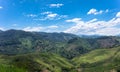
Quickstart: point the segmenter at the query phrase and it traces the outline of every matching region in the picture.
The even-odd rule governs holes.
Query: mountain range
[[[20,30],[8,30],[6,31],[0,31],[0,67],[0,72],[7,72],[9,71],[5,71],[6,68],[11,70],[12,68],[12,72],[57,72],[119,72],[120,66],[120,37],[118,36],[78,36],[73,34],[65,33],[55,33],[35,32],[28,32]]]

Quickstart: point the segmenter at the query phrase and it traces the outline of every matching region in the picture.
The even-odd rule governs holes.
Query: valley
[[[120,37],[118,36],[102,36],[95,38],[86,37],[86,38],[71,34],[63,33],[54,33],[34,32],[27,32],[20,30],[10,30],[6,31],[1,31],[0,34],[0,72],[119,72],[120,70]]]

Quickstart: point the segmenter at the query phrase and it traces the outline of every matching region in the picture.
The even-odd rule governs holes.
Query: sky
[[[33,32],[60,32],[71,33],[79,35],[120,35],[120,0],[0,0],[0,30],[4,30],[3,31],[11,29],[21,30]]]

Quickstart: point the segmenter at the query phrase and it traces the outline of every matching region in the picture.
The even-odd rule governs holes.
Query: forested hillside
[[[120,70],[120,37],[110,36],[88,37],[89,36],[84,37],[80,37],[76,35],[64,33],[54,33],[34,32],[27,32],[20,30],[9,30],[7,31],[1,31],[0,34],[0,72],[119,72]]]
[[[120,39],[119,37],[115,37],[111,36],[111,37],[104,36],[97,38],[83,38],[72,34],[60,33],[52,33],[36,32],[27,32],[19,30],[10,30],[6,31],[2,31],[0,34],[0,53],[5,54],[10,54],[8,55],[17,54],[22,54],[36,52],[50,52],[59,54],[67,58],[72,58],[79,55],[83,54],[95,49],[104,48],[109,48],[113,47],[118,46],[120,45]]]

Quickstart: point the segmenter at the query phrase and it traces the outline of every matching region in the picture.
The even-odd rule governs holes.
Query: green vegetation
[[[11,30],[7,31],[4,31],[0,32],[0,72],[120,72],[120,37],[108,36],[110,37],[104,36],[94,38],[86,37],[87,38],[82,38],[78,36],[70,34],[62,33],[57,33],[31,32],[26,32],[18,30]]]
[[[107,49],[100,49],[92,51],[89,53],[83,55],[79,57],[74,58],[72,61],[76,64],[77,68],[79,68],[79,67],[83,69],[84,72],[108,72],[112,71],[115,72],[119,72],[120,68],[120,47],[115,47],[117,48]]]
[[[0,72],[12,72],[10,71],[15,72],[45,72],[43,71],[48,72],[80,72],[78,71],[85,72],[111,72],[111,71],[115,72],[119,72],[120,70],[120,47],[114,47],[116,48],[106,49],[97,49],[90,52],[74,58],[71,60],[65,59],[67,58],[62,57],[59,55],[52,53],[33,53],[18,55],[10,56],[4,55],[0,55],[1,59],[0,57]]]
[[[92,51],[89,53],[83,55],[79,57],[74,58],[73,60],[76,64],[85,63],[91,63],[98,62],[103,60],[103,61],[108,59],[112,57],[116,52],[118,49],[114,48],[115,49],[99,49]]]
[[[62,33],[52,33],[36,32],[27,32],[19,30],[10,30],[6,31],[0,32],[0,53],[9,55],[18,54],[24,54],[38,52],[50,52],[55,53],[67,58],[72,59],[72,58],[91,51],[91,50],[103,48],[111,48],[117,46],[119,46],[120,44],[120,40],[119,42],[120,38],[118,37],[105,37],[91,38],[87,37],[89,38],[82,38],[78,36],[72,34]]]
[[[29,72],[37,72],[42,71],[44,72],[44,70],[55,72],[68,71],[72,69],[73,67],[73,66],[67,59],[55,54],[49,53],[31,53],[29,54],[25,54],[12,56],[8,56],[2,59],[6,60],[7,63],[4,62],[4,61],[1,61],[1,63],[3,62],[3,64],[6,65],[11,65],[11,67],[7,66],[9,67],[6,66],[5,68],[3,65],[3,68],[1,67],[3,70],[7,68],[12,68],[10,69],[14,68],[15,70],[16,68],[16,72],[20,72],[18,71],[17,70],[18,69],[20,68],[21,72],[23,70],[21,69],[27,70]]]
[[[28,72],[26,70],[12,66],[2,65],[0,65],[0,72]]]

